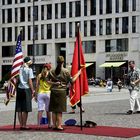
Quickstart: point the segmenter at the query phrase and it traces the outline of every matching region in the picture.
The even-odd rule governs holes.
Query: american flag
[[[11,75],[11,77],[9,81],[8,82],[6,89],[6,95],[5,104],[6,106],[9,102],[11,98],[12,97],[14,96],[16,92],[17,76],[18,74],[19,76],[19,70],[21,66],[23,63],[23,56],[21,42],[21,34],[19,34],[18,37],[17,41],[15,54],[12,66]]]

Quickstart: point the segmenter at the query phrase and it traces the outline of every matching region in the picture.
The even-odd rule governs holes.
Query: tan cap
[[[63,63],[64,61],[64,57],[62,56],[58,56],[57,61],[59,63]]]

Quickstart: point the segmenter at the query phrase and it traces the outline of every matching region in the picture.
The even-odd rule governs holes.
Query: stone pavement
[[[125,127],[136,128],[140,128],[140,114],[126,115],[125,113],[129,108],[129,97],[128,90],[126,89],[122,89],[120,93],[116,87],[115,86],[112,93],[108,93],[105,88],[99,87],[91,87],[90,85],[90,91],[89,95],[82,97],[82,99],[83,105],[85,109],[85,113],[83,113],[83,121],[86,120],[92,120],[98,124],[96,125],[103,126],[110,126]],[[39,131],[31,132],[25,131],[27,132],[21,131],[11,131],[7,132],[0,132],[0,140],[5,140],[9,139],[16,140],[26,140],[24,139],[33,140],[86,140],[84,139],[93,140],[124,140],[124,138],[120,138],[110,137],[100,136],[76,134],[57,133],[55,132],[43,132]],[[0,125],[9,125],[9,124],[13,125],[14,111],[14,100],[13,100],[9,103],[7,107],[3,104],[3,99],[5,95],[4,94],[0,94]],[[36,124],[37,122],[37,105],[33,100],[33,112],[29,113],[28,124]],[[63,114],[63,122],[68,119],[72,118],[77,120],[78,123],[80,120],[79,108],[77,108],[76,113],[77,114],[68,114],[67,112]],[[140,140],[140,136],[136,136],[138,137],[130,138],[130,140]],[[71,109],[68,102],[68,109],[67,107],[68,112],[72,110]],[[17,123],[18,125],[18,120]]]

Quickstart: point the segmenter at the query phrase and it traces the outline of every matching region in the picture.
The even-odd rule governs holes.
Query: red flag
[[[88,86],[88,82],[87,78],[86,69],[84,57],[82,49],[82,44],[79,30],[76,38],[76,39],[74,51],[72,63],[71,76],[73,77],[77,73],[80,68],[81,70],[81,74],[71,86],[70,91],[70,102],[72,106],[76,105],[80,100],[80,96],[82,96],[86,94],[88,94],[89,91]],[[79,69],[79,65],[80,63],[80,67]],[[80,60],[78,59],[80,58]],[[80,54],[80,57],[79,56]]]
[[[12,65],[11,76],[10,80],[8,82],[7,86],[5,87],[6,89],[6,95],[5,104],[6,106],[9,102],[12,96],[13,97],[15,95],[16,91],[16,87],[17,81],[16,76],[19,75],[19,70],[21,66],[23,63],[23,56],[21,42],[21,35],[19,35],[17,41],[15,55],[14,60]]]

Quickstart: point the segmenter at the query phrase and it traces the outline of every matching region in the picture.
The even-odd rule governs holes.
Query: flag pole
[[[14,125],[13,129],[15,130],[16,126],[16,111],[17,113],[16,109],[17,97],[17,93],[16,93],[15,106],[14,121]],[[20,34],[19,34],[21,38],[22,34],[22,29],[20,29]],[[17,90],[17,84],[16,86],[16,92]],[[16,45],[17,47],[17,44]]]
[[[78,64],[78,70],[82,69],[81,68],[81,64],[80,61],[81,63],[80,59],[81,61],[80,54],[80,39],[79,41],[80,36],[79,32],[80,30],[79,23],[77,23],[77,31],[78,45],[78,62],[79,66]],[[81,92],[81,86],[80,87],[79,85],[80,91],[80,121],[81,131],[83,129],[82,122],[82,105]],[[81,77],[79,74],[79,78],[80,86],[81,84]]]

